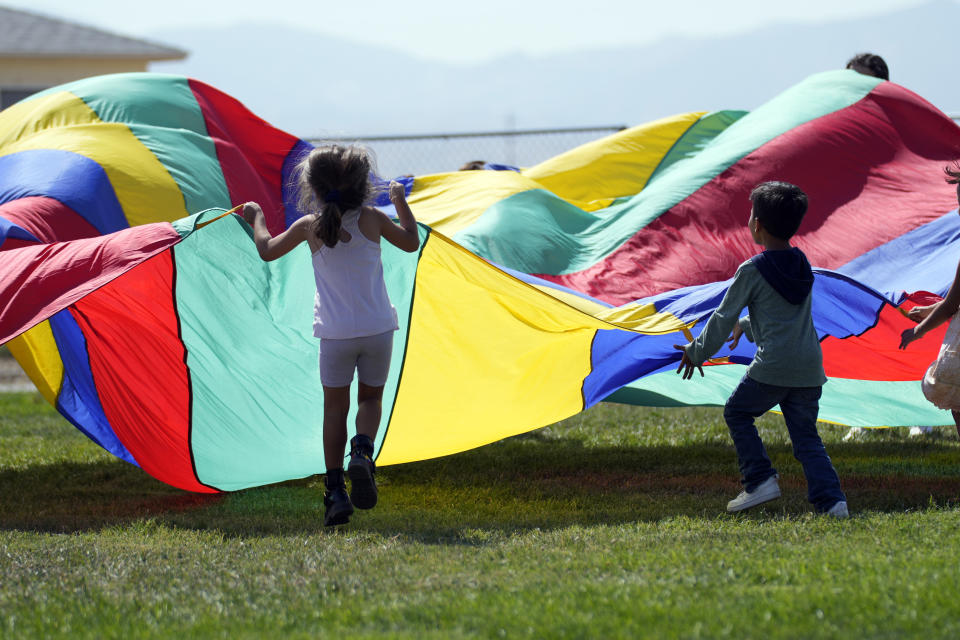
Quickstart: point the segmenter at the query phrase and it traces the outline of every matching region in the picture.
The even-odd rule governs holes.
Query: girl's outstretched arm
[[[256,202],[247,202],[243,207],[242,216],[252,226],[254,233],[254,240],[261,258],[265,261],[272,261],[286,254],[306,239],[312,216],[304,216],[295,221],[290,227],[275,237],[272,237],[266,225],[264,216],[261,208]]]
[[[381,235],[398,248],[408,252],[415,252],[419,247],[419,232],[415,218],[405,198],[405,190],[402,184],[392,180],[389,189],[389,195],[398,215],[399,225],[396,224],[385,215],[381,213]]]
[[[939,326],[954,316],[960,308],[960,265],[958,265],[957,274],[945,298],[939,302],[926,318],[916,326],[904,330],[901,335],[900,349],[904,348],[911,342],[921,337],[929,331]]]

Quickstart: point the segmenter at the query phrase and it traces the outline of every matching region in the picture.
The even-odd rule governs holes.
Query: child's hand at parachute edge
[[[244,203],[241,214],[245,221],[252,226],[256,219],[257,215],[262,215],[262,210],[258,203],[252,201]]]
[[[682,380],[692,379],[694,369],[699,370],[701,377],[704,377],[702,365],[695,365],[689,358],[686,352],[685,345],[676,345],[675,343],[674,348],[681,351],[682,355],[680,363],[676,371],[676,373],[680,374],[682,369]]]
[[[399,201],[404,201],[406,192],[403,184],[395,180],[390,182],[389,189],[389,197],[391,202],[395,204]]]
[[[732,335],[728,339],[729,347],[731,351],[736,348],[742,335],[743,335],[743,331],[738,322],[732,330]]]
[[[919,323],[931,314],[934,309],[937,305],[935,304],[924,306],[916,306],[910,309],[906,314],[907,317],[915,322]]]

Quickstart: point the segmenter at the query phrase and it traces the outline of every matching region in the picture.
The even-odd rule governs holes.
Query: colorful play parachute
[[[820,417],[855,425],[951,423],[949,416],[923,400],[917,381],[938,350],[942,330],[898,352],[898,335],[910,323],[902,314],[924,290],[943,295],[960,256],[956,194],[942,179],[942,166],[960,155],[960,127],[903,87],[845,71],[815,75],[754,112],[690,113],[630,129],[521,171],[475,171],[418,177],[409,186],[410,203],[421,222],[421,249],[410,255],[383,244],[389,294],[401,317],[376,448],[380,465],[450,454],[552,423],[605,399],[651,405],[721,404],[753,355],[745,342],[692,383],[678,380],[674,345],[696,334],[720,300],[737,265],[756,251],[745,228],[751,187],[766,179],[796,182],[810,194],[811,208],[796,241],[817,267],[813,309],[829,377]],[[295,206],[287,174],[309,145],[266,124],[230,97],[202,83],[174,76],[135,74],[94,78],[48,90],[0,113],[0,335],[42,392],[67,419],[103,447],[169,484],[195,491],[233,490],[323,472],[320,426],[323,402],[312,329],[313,274],[306,245],[272,264],[260,261],[243,220],[223,212],[246,199],[261,202],[275,233],[303,214]]]

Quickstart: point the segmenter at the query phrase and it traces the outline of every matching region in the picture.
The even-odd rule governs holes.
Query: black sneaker
[[[347,472],[351,481],[351,487],[350,498],[356,507],[362,509],[371,509],[376,505],[378,498],[375,476],[375,464],[372,459],[373,449],[373,443],[370,438],[364,435],[357,435],[351,441],[350,461],[348,465]]]
[[[354,513],[354,508],[346,491],[342,469],[328,471],[326,479],[326,490],[324,496],[324,504],[326,508],[324,519],[324,526],[334,526],[348,523],[350,516]]]

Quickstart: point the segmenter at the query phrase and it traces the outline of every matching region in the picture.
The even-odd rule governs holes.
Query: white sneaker
[[[845,519],[849,517],[849,513],[847,503],[846,501],[839,501],[825,513],[827,515],[839,519]]]
[[[848,431],[844,436],[842,440],[845,442],[856,440],[860,438],[865,435],[866,429],[862,427],[851,427]]]
[[[932,433],[933,427],[931,426],[911,426],[909,432],[909,437],[917,437]]]
[[[778,475],[773,475],[755,488],[753,492],[742,491],[735,499],[728,502],[727,509],[728,512],[738,512],[778,498],[781,494],[777,481]]]

